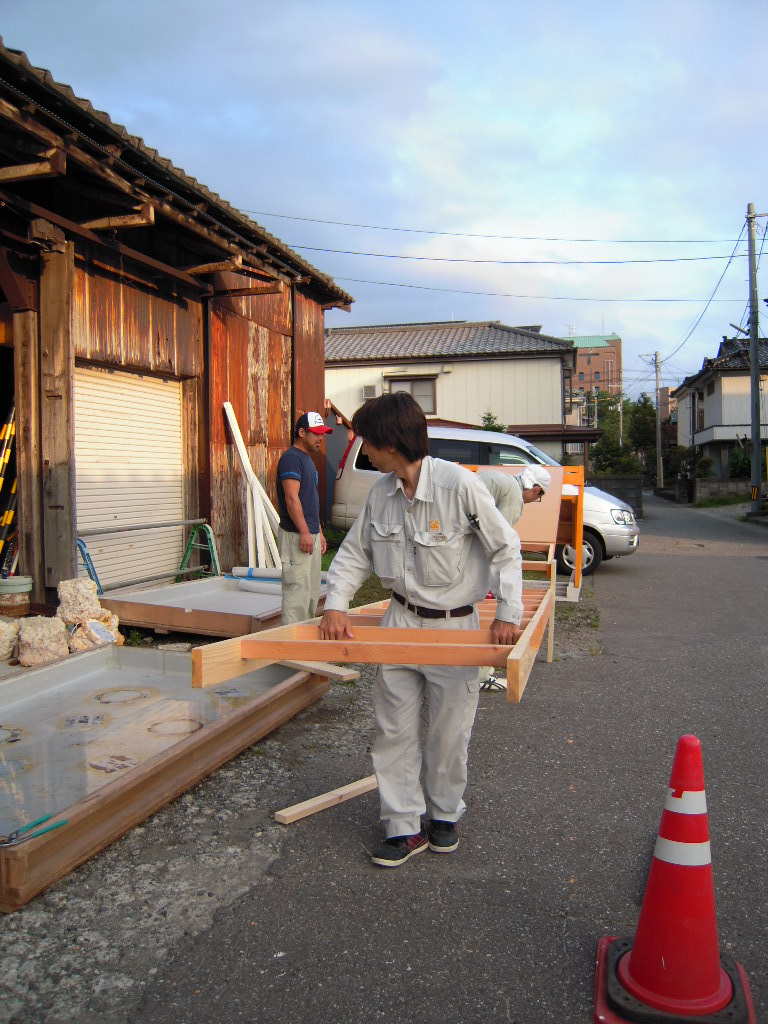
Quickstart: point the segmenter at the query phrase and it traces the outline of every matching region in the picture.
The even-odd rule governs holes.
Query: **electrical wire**
[[[371,230],[452,237],[528,241],[615,244],[708,244],[731,243],[733,239],[615,239],[589,238],[569,238],[541,236],[490,234],[378,225],[333,220],[252,210],[241,211],[256,216],[270,217],[304,222]]]
[[[688,341],[703,318],[709,307],[715,300],[714,297],[720,286],[731,263],[730,259],[721,274],[709,299],[706,303],[702,311],[680,344],[666,357],[661,362],[665,362],[677,353]],[[742,227],[739,237],[736,242],[732,255],[733,258],[743,235],[746,225],[746,220]]]
[[[613,260],[536,260],[528,259],[516,260],[463,258],[459,257],[434,257],[406,254],[406,255],[337,249],[293,243],[287,243],[291,249],[315,252],[397,260],[439,263],[449,263],[507,265],[539,265],[543,266],[584,265],[588,266],[671,263],[722,260],[732,260],[734,256],[707,256]],[[748,254],[741,254],[745,259]]]
[[[462,289],[397,282],[380,281],[338,276],[334,275],[334,280],[340,282],[412,289],[457,294],[549,301],[591,302],[608,303],[700,303],[706,300],[699,298],[613,298],[533,295]],[[715,299],[711,296],[707,304],[714,302],[727,303],[741,303],[743,299]]]

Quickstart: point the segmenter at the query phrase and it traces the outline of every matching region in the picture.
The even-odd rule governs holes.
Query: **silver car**
[[[556,461],[534,445],[517,436],[475,429],[428,426],[430,454],[435,457],[468,465],[493,465],[510,466],[532,464],[559,466]],[[632,507],[627,503],[592,486],[584,487],[582,575],[592,574],[605,559],[630,555],[638,550],[640,533]],[[340,528],[349,528],[363,507],[369,491],[379,474],[361,450],[361,439],[357,436],[350,443],[337,471],[331,513],[331,525]],[[570,575],[574,568],[575,549],[570,545],[558,545],[556,551],[559,572]]]

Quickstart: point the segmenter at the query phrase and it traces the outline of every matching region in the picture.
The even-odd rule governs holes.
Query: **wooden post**
[[[33,578],[32,600],[39,602],[44,601],[45,591],[43,548],[42,505],[39,416],[40,406],[39,374],[38,315],[35,310],[13,313],[14,368],[17,424],[16,437],[17,452],[19,548],[19,572]]]
[[[44,553],[45,559],[45,586],[53,589],[60,580],[74,577],[76,573],[76,503],[74,453],[74,352],[71,325],[71,302],[74,274],[74,245],[66,242],[63,252],[43,253],[41,257],[40,300],[40,370]]]

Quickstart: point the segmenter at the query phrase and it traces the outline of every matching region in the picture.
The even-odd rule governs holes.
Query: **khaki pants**
[[[374,692],[374,708],[376,732],[372,755],[380,795],[381,817],[387,837],[415,834],[419,831],[421,816],[426,813],[433,820],[459,821],[466,808],[463,798],[467,780],[467,751],[479,698],[480,673],[476,666],[393,666],[381,665],[377,673]],[[382,621],[382,626],[418,628],[478,629],[478,611],[461,619],[441,620],[422,620],[393,600]],[[426,696],[428,704],[428,723],[422,749],[421,734],[421,707]]]
[[[315,614],[319,597],[321,573],[321,553],[320,534],[314,535],[314,548],[311,555],[301,551],[299,534],[278,529],[278,549],[282,565],[282,600],[281,623],[285,625],[313,618]]]

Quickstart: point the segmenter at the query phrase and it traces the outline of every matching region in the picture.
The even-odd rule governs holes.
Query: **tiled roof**
[[[350,362],[427,358],[461,358],[483,356],[561,355],[572,348],[570,340],[559,339],[521,328],[507,326],[497,321],[484,322],[442,322],[335,328],[326,330],[325,351],[326,364]]]
[[[679,391],[687,387],[693,387],[699,381],[727,371],[745,374],[750,372],[750,343],[748,339],[737,338],[733,339],[723,338],[716,357],[704,359],[701,370],[694,374],[688,375],[674,391]],[[758,343],[758,363],[761,372],[768,372],[768,338],[759,338]]]
[[[105,143],[118,141],[122,151],[114,163],[117,168],[136,172],[141,177],[162,187],[179,202],[181,207],[193,211],[200,200],[204,201],[210,221],[234,238],[268,245],[281,255],[296,269],[315,279],[346,305],[355,300],[337,285],[332,278],[318,270],[284,243],[212,191],[145,144],[142,138],[130,134],[124,126],[112,121],[107,113],[95,109],[89,100],[78,97],[70,86],[56,81],[49,70],[32,66],[24,52],[6,47],[0,37],[0,73],[13,90],[26,89],[26,99],[38,103],[59,119],[65,118],[73,130],[106,154]]]

